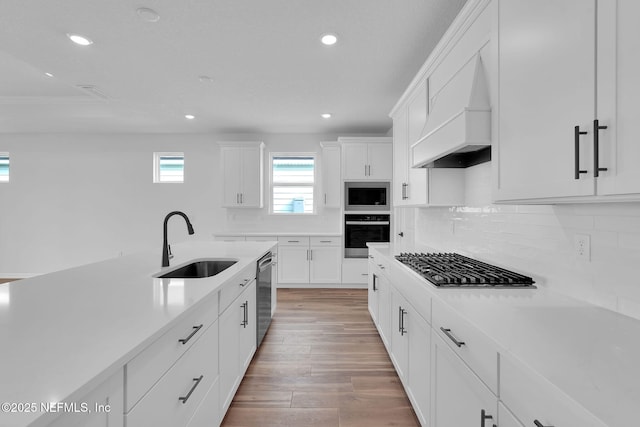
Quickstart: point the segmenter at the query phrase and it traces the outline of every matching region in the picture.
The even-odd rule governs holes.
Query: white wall
[[[640,319],[640,279],[638,275],[640,252],[640,203],[550,205],[538,206],[510,205],[496,205],[491,203],[491,163],[487,163],[466,169],[466,206],[462,207],[416,209],[416,243],[426,245],[444,251],[456,251],[533,276],[539,287],[545,287]],[[576,233],[589,234],[591,241],[591,261],[586,263],[575,256],[574,239]]]
[[[172,210],[183,210],[190,218],[197,234],[188,237],[185,225],[179,217],[170,220],[169,243],[193,239],[211,239],[215,231],[301,231],[340,232],[340,214],[339,209],[320,211],[321,215],[310,217],[276,217],[269,215],[266,207],[260,210],[220,209],[219,149],[216,140],[262,140],[266,143],[265,158],[270,151],[287,151],[320,152],[320,141],[337,139],[335,135],[88,135],[2,134],[0,138],[0,151],[9,151],[11,160],[11,183],[0,185],[0,277],[18,277],[49,272],[141,250],[160,250],[162,243],[162,223],[165,215]],[[185,151],[185,184],[152,184],[152,155],[153,151]],[[265,174],[269,171],[265,162]]]

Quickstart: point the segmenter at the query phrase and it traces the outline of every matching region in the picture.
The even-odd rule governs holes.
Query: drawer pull
[[[361,273],[362,276],[367,276],[370,274],[368,273]]]
[[[288,240],[288,243],[298,243],[301,241],[297,240]]]
[[[381,269],[385,269],[385,268],[382,264],[378,264],[378,267]]]
[[[485,410],[483,408],[481,411],[481,427],[486,427],[485,421],[493,419],[493,416],[487,414]],[[496,424],[493,424],[493,427],[496,427]]]
[[[190,335],[189,335],[185,338],[179,339],[178,341],[184,345],[203,327],[203,324],[198,325],[200,326],[193,326],[193,330]]]
[[[462,341],[458,341],[451,333],[451,329],[446,329],[442,327],[440,327],[440,329],[456,346],[461,347],[466,344]]]
[[[243,282],[238,285],[242,287],[243,287],[247,285],[250,280],[249,278],[245,279],[244,278]]]
[[[321,240],[320,243],[330,243],[333,241],[329,240]]]
[[[535,421],[534,419],[534,423],[536,427],[555,427],[553,426],[546,426],[541,423],[541,422],[536,419]]]
[[[240,325],[246,328],[248,324],[248,301],[246,301],[240,306],[243,310],[243,320]]]
[[[203,374],[198,378],[193,378],[194,384],[186,396],[179,397],[179,400],[184,404],[185,404],[192,394],[203,378]]]
[[[372,288],[373,292],[376,292],[378,290],[376,284],[377,286],[377,276],[374,274],[373,273],[372,280]]]

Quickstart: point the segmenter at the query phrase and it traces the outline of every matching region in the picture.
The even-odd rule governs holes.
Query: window
[[[4,153],[0,152],[0,182],[9,182],[9,168],[10,164],[9,157],[9,153]]]
[[[154,168],[153,183],[184,183],[184,153],[180,152],[156,152],[154,155]]]
[[[301,155],[288,155],[272,154],[271,160],[272,170],[271,177],[272,193],[272,213],[277,214],[314,214],[314,209],[315,163],[315,154]]]

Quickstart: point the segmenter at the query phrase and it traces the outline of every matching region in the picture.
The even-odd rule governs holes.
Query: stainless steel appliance
[[[256,281],[257,303],[257,346],[259,347],[268,329],[271,322],[271,305],[272,285],[271,281],[272,273],[272,253],[268,251],[257,263]]]
[[[390,211],[390,182],[345,182],[345,211]]]
[[[390,214],[345,214],[344,243],[345,247],[344,258],[366,258],[368,254],[367,242],[389,242],[390,232]]]
[[[396,259],[407,266],[438,287],[474,287],[497,288],[535,288],[533,279],[529,277],[505,269],[454,253],[401,253]]]

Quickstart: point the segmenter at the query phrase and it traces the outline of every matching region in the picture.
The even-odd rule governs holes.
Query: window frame
[[[185,157],[184,152],[153,152],[153,184],[181,184],[185,183],[186,177],[186,161]],[[163,157],[181,157],[183,161],[183,173],[181,181],[161,181],[160,164],[160,159]]]
[[[277,216],[312,216],[318,214],[317,196],[318,192],[318,152],[270,152],[269,155],[269,214]],[[273,167],[274,158],[279,158],[282,157],[308,157],[313,158],[314,165],[313,178],[313,184],[311,185],[313,189],[313,195],[312,212],[307,213],[301,212],[274,212],[274,202],[273,197],[274,185],[283,186],[302,186],[306,184],[274,184]]]
[[[0,180],[0,184],[7,184],[11,182],[11,164],[10,153],[8,152],[0,152],[0,157],[6,157],[8,161],[7,166],[7,179],[5,180]]]

